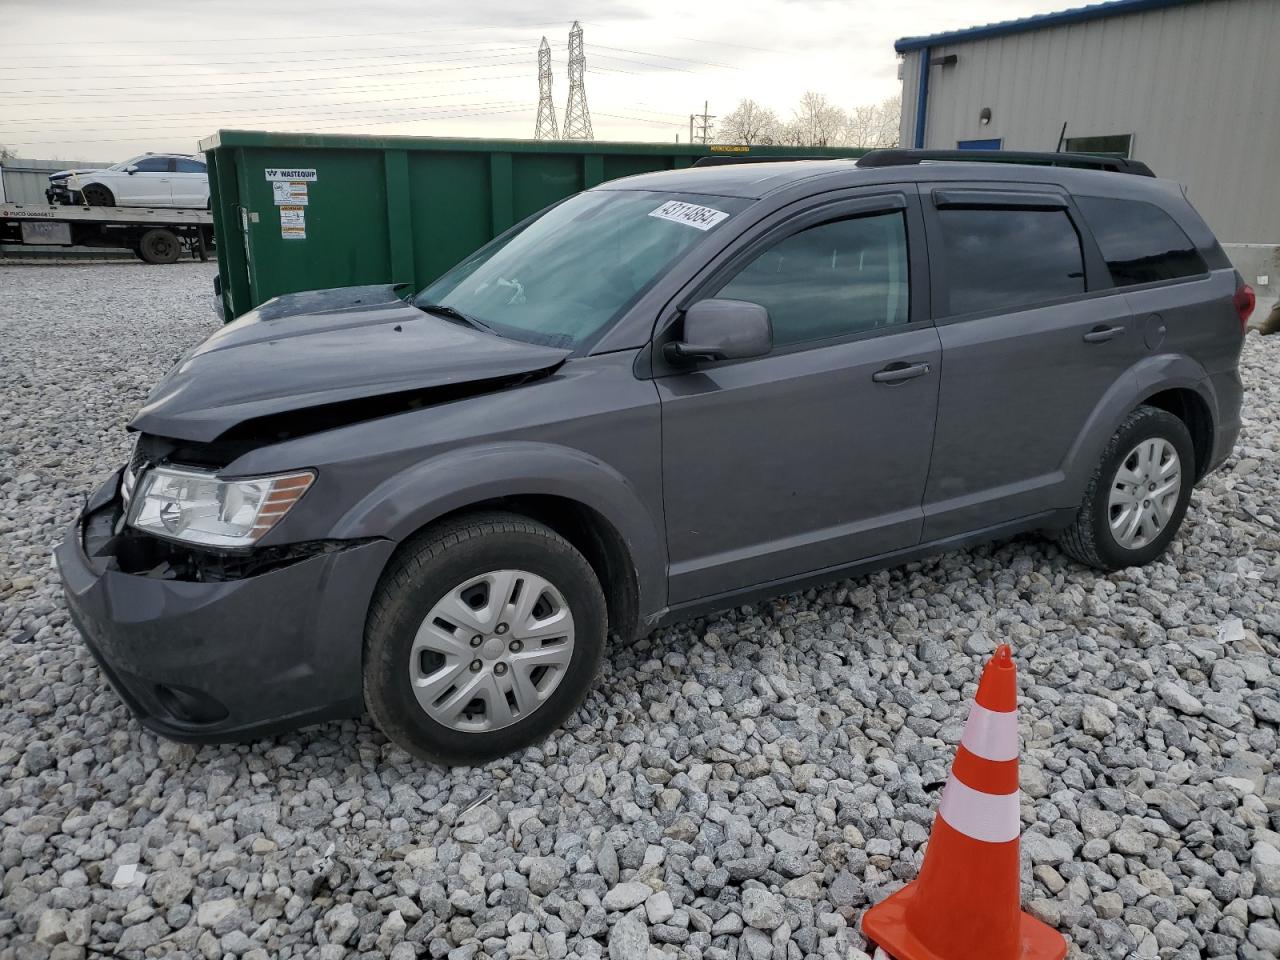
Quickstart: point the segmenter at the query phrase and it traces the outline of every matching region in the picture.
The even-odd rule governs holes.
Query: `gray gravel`
[[[247,745],[191,749],[146,734],[113,695],[68,623],[48,557],[83,496],[126,454],[124,423],[149,386],[186,347],[215,328],[207,300],[213,268],[193,263],[161,268],[122,264],[0,267],[0,942],[0,958],[125,957],[427,957],[799,960],[862,957],[862,911],[916,873],[938,794],[983,659],[1002,639],[1013,643],[1022,674],[1024,903],[1071,938],[1076,956],[1275,958],[1280,952],[1280,776],[1274,768],[1280,712],[1280,428],[1280,338],[1248,338],[1246,425],[1234,459],[1195,494],[1183,534],[1162,562],[1101,577],[1034,538],[952,555],[672,628],[608,658],[603,681],[568,727],[540,748],[483,768],[446,771],[416,765],[364,721],[337,723]]]

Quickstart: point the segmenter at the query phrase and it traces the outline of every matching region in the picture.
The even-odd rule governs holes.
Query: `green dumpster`
[[[400,281],[419,289],[506,228],[555,201],[601,182],[637,173],[686,167],[706,155],[856,157],[865,151],[854,149],[393,137],[220,131],[199,144],[207,157],[224,317],[227,322],[276,296],[303,290]]]

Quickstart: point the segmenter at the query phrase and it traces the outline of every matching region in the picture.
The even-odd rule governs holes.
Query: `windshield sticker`
[[[666,202],[656,209],[650,212],[649,216],[676,222],[705,231],[710,229],[729,216],[728,213],[711,208],[685,202],[672,200]]]

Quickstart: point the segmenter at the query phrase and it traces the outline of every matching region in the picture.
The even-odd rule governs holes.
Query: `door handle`
[[[930,372],[930,365],[926,363],[909,363],[900,361],[891,364],[872,375],[873,381],[879,383],[897,384],[926,375]]]
[[[1083,336],[1083,340],[1087,343],[1100,343],[1109,341],[1118,338],[1124,334],[1126,328],[1119,326],[1104,326],[1100,325],[1095,327]]]

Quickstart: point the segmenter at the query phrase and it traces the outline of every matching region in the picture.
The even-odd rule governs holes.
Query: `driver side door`
[[[704,362],[691,369],[670,368],[655,360],[656,383],[662,406],[664,500],[669,548],[669,600],[674,604],[726,594],[912,547],[919,542],[923,521],[921,505],[930,459],[939,384],[940,341],[930,321],[922,223],[916,194],[896,191],[826,203],[778,219],[731,251],[681,306],[709,298],[744,300],[766,306],[773,322],[774,346],[768,355],[747,360]],[[678,339],[678,318],[665,336]]]

